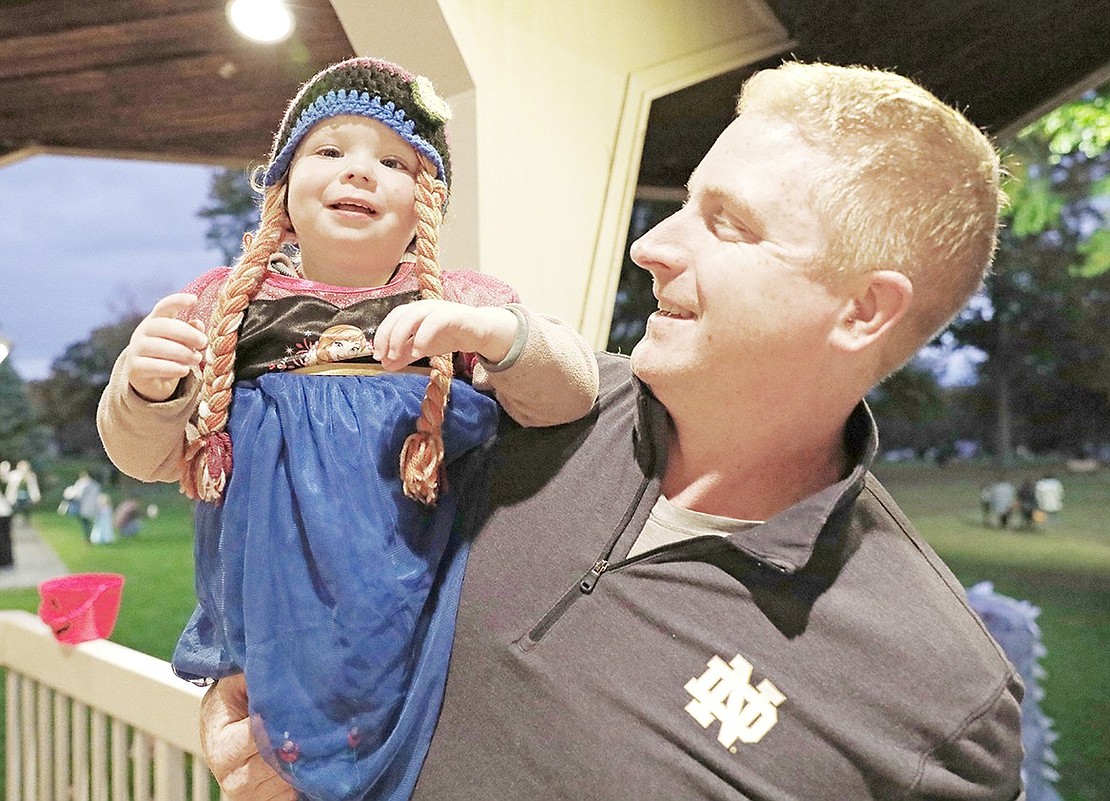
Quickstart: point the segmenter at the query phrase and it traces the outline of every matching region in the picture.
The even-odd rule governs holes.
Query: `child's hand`
[[[515,313],[500,307],[478,307],[442,300],[420,300],[394,308],[379,325],[374,338],[374,355],[388,371],[400,369],[420,358],[459,351],[476,353],[491,362],[499,362],[507,355],[516,337],[518,322]]]
[[[134,391],[147,400],[158,402],[170,398],[176,390],[180,380],[201,362],[207,338],[203,331],[203,323],[197,319],[187,323],[177,318],[178,314],[195,306],[198,297],[184,293],[176,293],[159,300],[151,311],[138,325],[133,333],[125,353],[123,375]]]

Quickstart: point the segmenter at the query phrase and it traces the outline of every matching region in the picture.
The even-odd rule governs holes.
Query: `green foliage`
[[[226,169],[213,175],[209,196],[210,204],[199,211],[198,216],[209,221],[205,236],[208,243],[218,248],[229,265],[234,262],[241,249],[244,234],[255,229],[259,223],[258,196],[251,186],[248,173],[241,170]]]
[[[1013,233],[1019,237],[1036,236],[1062,223],[1061,214],[1069,203],[1089,204],[1091,200],[1110,194],[1110,180],[1105,171],[1091,166],[1106,163],[1104,158],[1110,148],[1110,85],[1053,110],[1022,130],[1008,147],[1008,165],[1012,176],[1006,187],[1010,202],[1008,209]]]
[[[1064,198],[1054,191],[1048,178],[1040,177],[1014,181],[1009,184],[1010,200],[1010,227],[1016,237],[1033,236],[1059,224],[1064,204]]]
[[[1105,320],[1110,319],[1110,233],[1106,216],[1110,190],[1110,85],[1060,108],[1023,130],[1007,147],[1011,178],[1005,186],[1010,202],[993,271],[986,279],[982,298],[968,308],[951,328],[958,341],[985,353],[977,402],[987,400],[996,420],[996,431],[985,440],[998,443],[1000,452],[1017,443],[1068,453],[1078,452],[1090,443],[1110,441],[1110,343],[1104,333]]]
[[[1024,130],[1019,136],[1039,138],[1047,144],[1051,163],[1059,163],[1065,156],[1078,152],[1090,159],[1096,158],[1110,148],[1110,96],[1104,88],[1103,93],[1093,93],[1081,99],[1066,104],[1050,112]]]
[[[42,466],[37,461],[44,452],[46,444],[49,440],[49,430],[38,421],[25,383],[12,367],[10,361],[0,362],[0,458],[13,462],[23,459],[31,460],[37,468]]]
[[[930,370],[910,363],[889,377],[871,392],[868,399],[874,413],[879,416],[897,417],[917,423],[921,423],[938,419],[944,415],[945,408],[941,390],[936,377]]]
[[[1096,231],[1077,245],[1077,251],[1085,258],[1081,263],[1070,268],[1073,274],[1082,278],[1094,278],[1110,270],[1110,229],[1104,228]]]

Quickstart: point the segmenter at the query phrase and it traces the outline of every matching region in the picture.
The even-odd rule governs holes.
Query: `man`
[[[1020,680],[968,606],[963,590],[868,471],[878,446],[873,421],[861,398],[944,326],[979,284],[993,252],[1000,201],[998,157],[986,138],[956,112],[900,76],[856,68],[789,64],[756,75],[744,86],[736,117],[692,175],[686,205],[631,246],[634,261],[652,274],[659,305],[630,361],[604,356],[599,405],[588,419],[555,429],[502,428],[489,497],[465,524],[476,534],[467,569],[443,708],[414,799],[1020,799]],[[250,753],[242,682],[224,681],[205,699],[204,732],[209,762],[233,798],[291,798],[287,788]]]

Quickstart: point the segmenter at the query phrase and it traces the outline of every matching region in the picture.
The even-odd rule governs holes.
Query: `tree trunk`
[[[1011,405],[1011,353],[1009,332],[1005,314],[997,314],[996,345],[995,353],[996,369],[994,376],[996,395],[995,436],[996,465],[1001,468],[1009,468],[1013,460],[1013,417]]]
[[[1013,458],[1013,421],[1011,403],[1010,383],[1008,373],[1004,371],[996,379],[996,420],[995,441],[996,461],[999,468],[1009,468],[1012,464]]]

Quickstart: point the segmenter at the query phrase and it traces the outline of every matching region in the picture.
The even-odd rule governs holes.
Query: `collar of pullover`
[[[845,445],[851,468],[843,479],[805,498],[752,529],[729,536],[727,540],[733,547],[785,574],[794,574],[809,562],[819,538],[823,536],[834,536],[846,522],[852,503],[861,492],[878,449],[877,429],[868,405],[862,400],[847,419],[844,432]],[[638,390],[636,433],[636,453],[639,464],[645,475],[661,479],[666,465],[668,437],[672,424],[667,411],[643,383],[633,378]]]

